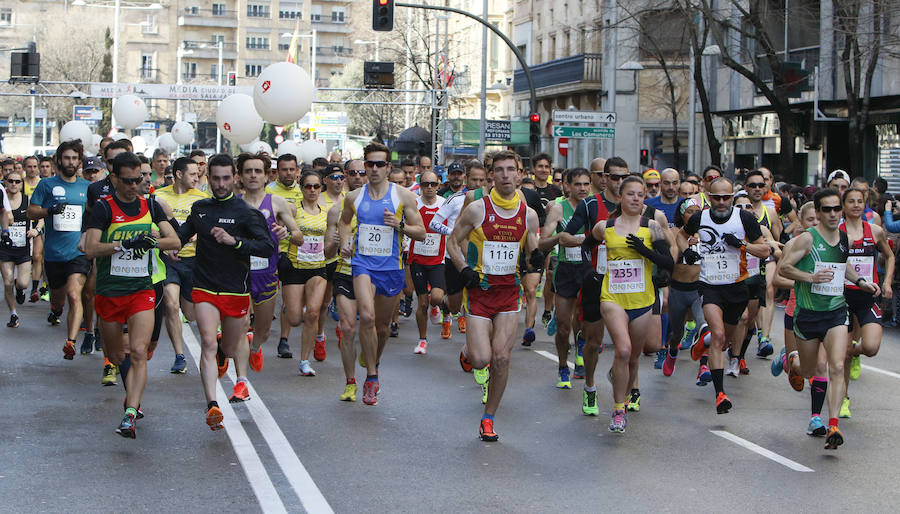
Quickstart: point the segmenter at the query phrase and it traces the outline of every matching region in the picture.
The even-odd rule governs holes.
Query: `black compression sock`
[[[39,280],[32,280],[32,287],[31,291],[34,292],[38,290],[39,284]]]
[[[817,415],[821,414],[823,405],[826,397],[828,382],[827,378],[821,377],[813,377],[810,389],[811,395],[811,412],[813,415]]]
[[[738,356],[739,359],[744,359],[746,351],[753,336],[756,332],[756,329],[754,325],[752,332],[748,329],[747,333],[742,344],[740,352]]]
[[[669,347],[668,351],[669,355],[670,356],[674,358],[677,356],[679,346],[677,342],[672,342]]]
[[[119,366],[119,371],[122,377],[123,385],[126,381],[128,372],[130,371],[131,362],[130,358],[130,354],[126,354],[125,358],[124,358]]]
[[[218,405],[217,401],[210,401],[209,403],[208,401],[207,410],[208,410],[213,407],[218,407]]]
[[[701,355],[700,362],[699,360],[700,365],[707,365],[708,363],[708,357],[707,355],[703,355],[702,357]]]
[[[721,369],[712,369],[711,371],[712,379],[715,389],[716,394],[724,392],[723,382],[724,370],[720,368]]]

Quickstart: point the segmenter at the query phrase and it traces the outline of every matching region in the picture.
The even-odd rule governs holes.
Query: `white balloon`
[[[195,136],[193,127],[190,123],[183,121],[179,121],[174,124],[171,130],[172,136],[176,143],[183,145],[189,145],[193,143]]]
[[[131,138],[132,145],[135,153],[143,153],[147,148],[147,144],[143,137],[138,135]]]
[[[117,141],[123,139],[127,139],[127,135],[121,132],[117,132],[110,136],[112,139]]]
[[[286,154],[291,154],[299,159],[300,150],[299,146],[294,141],[290,140],[286,140],[278,145],[277,151],[278,157]]]
[[[100,144],[102,138],[97,134],[92,134],[90,140],[86,142],[83,140],[85,152],[95,155],[99,152]]]
[[[268,122],[275,125],[284,125],[292,123],[300,119],[310,110],[314,94],[314,86],[307,72],[302,68],[292,63],[282,61],[267,66],[259,75],[254,87],[253,98],[255,107],[258,113]]]
[[[264,153],[270,155],[274,155],[271,147],[268,143],[260,141],[256,143],[252,151],[255,153]]]
[[[249,143],[258,137],[263,127],[263,120],[256,111],[252,98],[248,95],[236,93],[222,100],[217,109],[216,118],[217,126],[224,137],[237,144]]]
[[[158,138],[157,142],[157,146],[162,149],[171,154],[178,150],[178,143],[174,139],[171,133],[164,133]]]
[[[256,144],[260,142],[258,138],[257,138],[252,141],[251,142],[239,145],[239,147],[242,151],[247,152],[254,152],[253,148],[254,148]]]
[[[148,113],[146,105],[143,100],[135,95],[128,94],[120,97],[116,100],[112,108],[113,114],[117,123],[126,129],[133,129],[142,124],[147,118]]]
[[[320,141],[311,139],[300,144],[298,149],[299,151],[298,159],[307,164],[311,164],[315,158],[327,156],[327,149],[324,143]]]
[[[90,145],[93,135],[91,129],[84,122],[77,120],[73,120],[64,124],[59,133],[60,142],[75,140],[80,140],[84,146]]]

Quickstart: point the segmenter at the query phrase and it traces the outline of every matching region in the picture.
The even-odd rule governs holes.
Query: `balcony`
[[[160,70],[157,68],[145,67],[141,67],[137,69],[140,79],[141,83],[160,83],[161,80],[160,75]]]
[[[189,8],[184,9],[178,19],[178,26],[185,26],[223,28],[238,28],[237,12],[232,10],[228,11],[207,9]]]
[[[579,91],[601,90],[602,66],[601,54],[579,54],[568,57],[554,60],[530,67],[538,98],[547,97]],[[513,93],[528,93],[529,86],[523,69],[516,69],[514,74]]]
[[[311,19],[313,28],[319,32],[328,33],[336,33],[349,34],[353,30],[349,23],[349,19],[345,17],[346,18],[341,19],[321,17],[316,17],[314,14]]]
[[[218,59],[219,53],[216,42],[208,41],[200,41],[184,40],[182,43],[184,50],[190,50],[190,54],[183,55],[192,59]],[[237,56],[237,45],[233,42],[225,42],[223,45],[223,60],[234,60]]]
[[[353,49],[348,47],[342,47],[335,46],[331,47],[317,47],[316,52],[317,62],[324,64],[342,64],[346,63],[348,58],[352,57]]]

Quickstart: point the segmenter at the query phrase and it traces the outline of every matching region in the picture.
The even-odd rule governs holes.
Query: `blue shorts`
[[[400,294],[405,286],[405,269],[391,270],[372,270],[356,265],[352,265],[352,272],[354,278],[361,275],[367,275],[376,289],[376,294],[387,297],[392,297]]]

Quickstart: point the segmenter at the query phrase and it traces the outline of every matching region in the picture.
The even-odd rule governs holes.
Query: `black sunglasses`
[[[627,174],[606,174],[608,178],[614,181],[618,181],[622,180],[627,177],[631,175]]]
[[[23,180],[9,179],[5,179],[6,182],[12,184],[19,184],[23,182]]]
[[[346,174],[352,176],[357,176],[357,175],[361,176],[365,176],[367,171],[363,170],[346,170]]]
[[[130,185],[136,185],[141,183],[144,179],[143,177],[125,178],[127,177],[119,177],[119,179],[123,184]]]
[[[714,200],[719,201],[724,201],[728,200],[729,201],[733,198],[734,194],[709,194],[709,197]]]
[[[373,167],[383,168],[386,167],[390,164],[388,161],[380,160],[376,161],[372,160],[368,160],[364,163],[368,166]]]
[[[836,206],[822,206],[818,209],[824,213],[835,212],[835,213],[843,211],[842,210],[842,206],[838,205]]]
[[[420,185],[422,187],[437,187],[441,184],[437,182],[421,182]]]
[[[766,183],[762,182],[756,182],[754,183],[747,183],[746,186],[748,188],[764,188]]]

